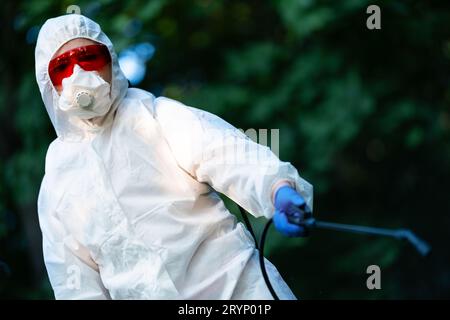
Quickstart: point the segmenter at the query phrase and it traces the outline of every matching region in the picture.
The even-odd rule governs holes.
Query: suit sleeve
[[[109,294],[103,285],[98,270],[81,259],[67,244],[62,241],[56,241],[52,235],[45,232],[43,234],[43,249],[44,259],[49,279],[55,295],[55,299],[74,300],[101,300],[110,299]]]
[[[39,196],[38,203],[39,221],[42,233],[43,255],[49,279],[56,299],[75,300],[83,299],[92,300],[99,300],[110,299],[109,293],[103,284],[97,266],[90,257],[86,249],[65,235],[64,229],[60,221],[46,210],[48,201],[48,191],[45,186],[45,176]]]
[[[301,177],[295,167],[288,162],[281,161],[268,147],[254,142],[241,131],[222,119],[208,112],[187,106],[179,102],[164,97],[160,97],[155,100],[154,107],[154,114],[166,140],[179,166],[200,182],[206,183],[219,192],[223,193],[256,217],[264,216],[269,219],[273,216],[274,210],[271,196],[275,185],[282,181],[288,181],[303,197],[312,211],[313,193],[313,186]]]

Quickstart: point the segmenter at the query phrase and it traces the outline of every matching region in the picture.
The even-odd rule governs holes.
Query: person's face
[[[78,38],[71,40],[66,43],[55,53],[51,59],[53,59],[62,54],[72,49],[80,47],[89,45],[98,44],[98,43],[89,39],[83,38]],[[101,69],[97,71],[100,76],[107,82],[111,84],[111,77],[112,79],[111,70],[111,63],[110,63],[106,65]],[[62,85],[59,85],[54,87],[57,91],[60,96],[62,89]]]

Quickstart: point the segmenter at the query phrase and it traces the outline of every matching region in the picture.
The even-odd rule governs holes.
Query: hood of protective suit
[[[112,43],[97,23],[84,16],[76,14],[69,14],[47,20],[40,30],[35,51],[36,78],[45,106],[58,137],[63,140],[81,140],[94,133],[104,129],[111,125],[114,118],[115,112],[127,92],[128,82],[119,66],[117,56],[114,50]],[[106,115],[99,121],[94,122],[78,118],[65,112],[58,108],[58,104],[59,96],[50,79],[48,71],[48,65],[54,54],[60,49],[62,45],[75,38],[86,38],[107,46],[111,56],[112,79],[111,84],[111,107]]]

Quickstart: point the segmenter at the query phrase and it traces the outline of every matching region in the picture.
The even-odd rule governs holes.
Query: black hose
[[[313,218],[309,218],[303,221],[298,220],[298,216],[293,218],[288,218],[291,223],[302,225],[308,229],[312,229],[317,228],[349,232],[393,237],[399,239],[406,239],[412,244],[421,255],[425,256],[430,252],[431,248],[426,242],[419,238],[409,230],[405,229],[398,229],[394,230],[390,229],[351,225],[321,221],[317,221]],[[265,225],[259,243],[259,262],[264,280],[270,292],[275,300],[280,300],[272,286],[266,270],[264,258],[264,246],[268,230],[273,221],[271,218]],[[246,213],[244,209],[239,206],[240,211],[244,221],[254,240],[256,249],[258,249],[258,242]]]
[[[252,227],[246,212],[242,207],[238,206],[242,217],[244,221],[247,228],[251,234],[255,242],[255,246],[257,250],[258,248],[258,242],[256,238],[255,234]]]
[[[238,206],[242,217],[247,228],[251,234],[255,242],[255,247],[258,251],[259,248],[259,262],[263,277],[266,284],[271,294],[275,300],[280,300],[272,286],[267,273],[265,265],[264,256],[264,249],[265,241],[267,234],[267,232],[272,222],[272,219],[268,220],[263,230],[260,241],[260,245],[258,247],[258,242],[246,212],[242,207]]]
[[[261,270],[265,281],[268,288],[274,299],[275,300],[279,300],[279,298],[276,293],[272,286],[269,278],[267,273],[264,258],[264,248],[266,236],[269,228],[272,223],[272,219],[270,219],[266,224],[262,233],[260,241],[259,261]]]

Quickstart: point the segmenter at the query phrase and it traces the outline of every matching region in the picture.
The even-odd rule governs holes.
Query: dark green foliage
[[[450,223],[450,108],[449,72],[450,52],[450,7],[445,1],[407,0],[377,1],[359,0],[339,1],[309,0],[253,1],[221,0],[173,1],[155,0],[142,2],[102,0],[97,2],[77,1],[82,12],[100,23],[119,51],[136,42],[149,41],[156,46],[156,54],[149,63],[146,78],[139,86],[158,95],[165,95],[217,114],[239,128],[280,128],[281,160],[290,161],[315,187],[315,216],[320,219],[367,225],[411,228],[431,243],[434,253],[427,259],[422,259],[406,244],[392,240],[318,231],[309,239],[285,239],[274,231],[270,232],[267,254],[300,298],[389,299],[450,297],[450,255],[448,251]],[[2,37],[0,102],[0,258],[11,270],[0,275],[0,297],[52,298],[41,259],[35,203],[44,169],[45,152],[54,135],[34,80],[34,45],[25,42],[32,26],[41,26],[46,19],[64,13],[70,1],[59,2],[32,0],[6,3],[2,9]],[[366,287],[366,267],[377,263],[382,269],[382,290],[369,291]],[[379,4],[382,14],[382,29],[371,31],[366,28],[366,7],[371,4]],[[134,34],[127,33],[136,18],[140,27]],[[264,219],[251,219],[260,232]]]

